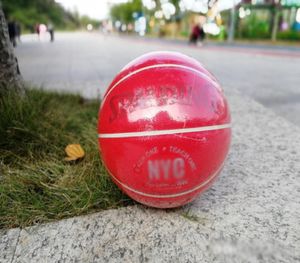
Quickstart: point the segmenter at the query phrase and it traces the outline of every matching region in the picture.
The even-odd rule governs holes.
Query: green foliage
[[[141,0],[134,0],[126,3],[119,4],[112,6],[111,11],[110,9],[110,14],[113,20],[116,21],[118,20],[124,23],[129,23],[134,21],[133,14],[136,12],[142,12],[142,4]]]
[[[189,37],[190,32],[186,30],[184,31],[182,31],[180,32],[180,36],[187,38]]]
[[[82,15],[79,19],[80,21],[80,25],[85,28],[87,28],[85,27],[89,24],[91,24],[95,27],[99,27],[100,25],[100,21],[93,19],[92,19],[89,17],[85,15],[83,17]]]
[[[0,228],[7,228],[30,225],[88,213],[95,211],[122,206],[132,203],[130,199],[122,194],[110,179],[99,157],[96,128],[99,103],[98,101],[87,102],[78,96],[53,93],[36,90],[27,90],[25,95],[21,96],[13,92],[7,94],[0,99]],[[82,161],[69,163],[64,160],[65,154],[64,150],[67,144],[80,143],[87,154]]]
[[[239,37],[251,39],[263,39],[270,38],[270,27],[269,22],[260,18],[254,14],[253,14],[243,20],[243,23],[240,23],[239,33]]]
[[[23,29],[33,31],[36,24],[42,23],[47,24],[50,22],[54,24],[56,28],[63,29],[73,29],[80,26],[80,17],[74,13],[67,11],[58,3],[53,0],[2,0],[3,8],[5,14],[8,19],[12,19],[18,21],[23,27]]]
[[[287,31],[278,32],[277,35],[277,39],[280,40],[291,40],[295,41],[300,40],[300,32],[293,31],[291,30],[289,30]]]

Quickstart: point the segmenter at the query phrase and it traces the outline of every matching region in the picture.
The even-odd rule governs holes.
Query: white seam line
[[[205,186],[206,185],[218,175],[221,171],[224,165],[224,162],[217,171],[205,181],[192,189],[182,192],[175,194],[170,194],[166,195],[162,194],[163,195],[154,194],[150,194],[142,192],[139,191],[132,188],[118,180],[115,176],[112,175],[110,171],[109,172],[110,174],[113,178],[115,180],[121,185],[128,190],[137,194],[148,197],[159,198],[159,199],[166,198],[172,198],[177,197],[191,193]]]
[[[187,66],[176,64],[157,64],[159,65],[146,66],[148,67],[141,68],[128,74],[122,78],[110,88],[110,89],[103,99],[101,104],[101,108],[108,96],[112,91],[115,87],[128,78],[135,74],[139,73],[139,72],[154,68],[174,67],[176,67],[186,69],[197,73],[206,79],[214,84],[217,84],[214,80],[209,77],[204,73],[198,70]]]
[[[158,130],[148,131],[134,132],[114,133],[100,133],[98,134],[98,138],[124,138],[137,137],[150,136],[167,135],[183,133],[201,132],[206,131],[219,130],[224,129],[231,128],[231,124],[229,123],[227,124],[217,125],[188,128],[173,129],[165,130]]]

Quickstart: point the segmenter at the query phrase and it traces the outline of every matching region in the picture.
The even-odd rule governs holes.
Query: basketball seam
[[[102,100],[101,109],[104,104],[105,101],[108,96],[112,91],[117,86],[122,82],[133,75],[149,69],[159,68],[170,67],[176,67],[189,70],[197,73],[203,77],[207,80],[213,83],[214,85],[217,84],[217,83],[204,73],[198,70],[188,66],[176,64],[160,64],[156,65],[153,65],[141,68],[129,73],[122,78],[118,81],[109,89],[107,93]]]
[[[149,136],[168,135],[182,133],[202,132],[207,131],[219,130],[224,129],[231,128],[231,124],[227,122],[227,124],[216,125],[187,128],[172,129],[164,130],[156,130],[146,131],[134,132],[114,133],[100,133],[98,134],[98,138],[123,138],[138,137]]]

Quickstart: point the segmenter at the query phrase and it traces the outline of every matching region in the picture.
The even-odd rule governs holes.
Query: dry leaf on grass
[[[65,158],[66,161],[74,161],[83,158],[85,155],[85,153],[80,144],[70,144],[66,146],[65,151],[68,157]]]

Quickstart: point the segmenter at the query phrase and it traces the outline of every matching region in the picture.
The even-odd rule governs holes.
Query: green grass
[[[38,223],[47,222],[64,218],[132,204],[131,200],[120,192],[110,179],[104,168],[99,156],[96,126],[99,101],[92,101],[86,102],[78,96],[28,89],[24,97],[12,92],[0,98],[0,228],[23,227]],[[67,144],[80,143],[87,154],[83,160],[69,163],[64,160],[65,154],[64,150]]]
[[[191,214],[189,210],[187,211],[185,211],[181,213],[182,216],[187,219],[194,222],[199,222],[199,218],[195,215]]]

